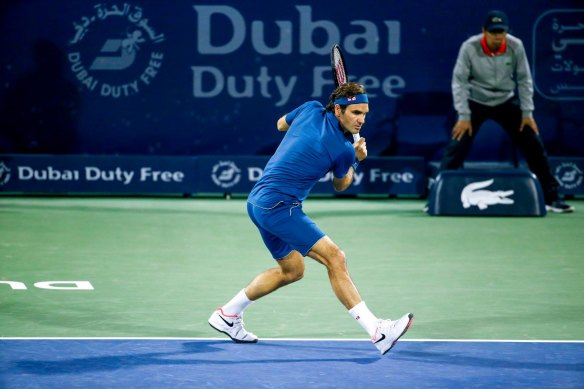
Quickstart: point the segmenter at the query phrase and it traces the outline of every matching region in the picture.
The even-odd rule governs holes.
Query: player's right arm
[[[279,118],[277,122],[277,127],[278,131],[284,132],[288,130],[300,113],[307,109],[314,109],[319,107],[323,110],[322,104],[316,101],[308,101]]]

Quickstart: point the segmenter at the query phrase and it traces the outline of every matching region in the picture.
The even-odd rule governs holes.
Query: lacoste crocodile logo
[[[501,191],[479,190],[489,186],[495,181],[492,179],[471,183],[464,187],[461,193],[461,201],[464,208],[468,208],[472,206],[476,206],[481,210],[487,209],[489,205],[501,204],[506,205],[514,204],[514,200],[507,197],[512,195],[514,192],[513,190]]]

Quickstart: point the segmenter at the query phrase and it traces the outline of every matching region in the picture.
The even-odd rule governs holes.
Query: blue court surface
[[[6,339],[0,339],[0,388],[160,388],[236,387],[247,388],[533,388],[584,388],[584,341],[566,342],[404,340],[399,342],[391,352],[384,356],[379,355],[370,342],[358,340],[287,340],[265,339],[256,344],[237,344],[227,340],[207,339]]]

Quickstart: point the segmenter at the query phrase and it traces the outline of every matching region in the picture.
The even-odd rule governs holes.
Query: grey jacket
[[[471,113],[468,103],[468,99],[488,106],[496,106],[513,97],[517,88],[523,117],[531,117],[534,109],[533,100],[533,86],[531,74],[524,47],[521,40],[507,33],[507,52],[501,55],[491,56],[485,54],[481,46],[482,33],[468,38],[461,46],[453,73],[452,88],[454,106],[459,115],[459,120],[470,120]]]

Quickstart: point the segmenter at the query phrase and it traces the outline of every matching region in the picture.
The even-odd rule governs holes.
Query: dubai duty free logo
[[[213,166],[211,177],[214,183],[218,186],[222,188],[229,188],[234,186],[240,182],[241,176],[241,171],[233,161],[220,161]]]
[[[142,7],[126,3],[108,6],[96,4],[92,11],[73,22],[74,32],[70,41],[67,56],[71,70],[82,85],[92,92],[99,93],[100,96],[114,98],[127,97],[139,94],[141,90],[149,86],[159,73],[164,57],[161,47],[165,39],[164,33],[159,33],[145,16]]]
[[[579,188],[582,184],[584,180],[584,175],[583,171],[579,168],[577,164],[572,162],[563,162],[557,166],[554,173],[556,178],[560,184],[563,189],[572,190]]]
[[[0,161],[0,186],[2,186],[6,184],[10,179],[10,170],[5,164],[3,161]]]

